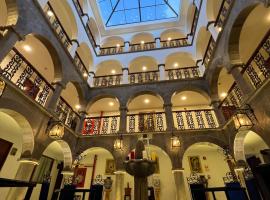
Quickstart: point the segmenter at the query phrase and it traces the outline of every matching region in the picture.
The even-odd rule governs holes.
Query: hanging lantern
[[[54,139],[62,139],[62,138],[64,135],[64,126],[62,124],[58,123],[54,125],[53,125],[50,130],[49,132],[49,136]]]
[[[122,150],[123,148],[123,139],[121,138],[119,138],[115,140],[114,143],[114,148],[117,150]]]
[[[180,138],[176,136],[172,136],[171,139],[171,147],[174,148],[180,148],[181,147],[181,143]]]
[[[247,130],[251,129],[253,126],[254,125],[250,117],[245,110],[241,110],[235,114],[233,118],[233,119],[235,126],[236,130],[240,131]]]

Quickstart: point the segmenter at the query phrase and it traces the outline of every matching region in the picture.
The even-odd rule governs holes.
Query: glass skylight
[[[180,6],[180,0],[97,0],[102,15],[103,21],[106,27],[129,24],[144,22],[160,20],[172,18],[178,18]]]

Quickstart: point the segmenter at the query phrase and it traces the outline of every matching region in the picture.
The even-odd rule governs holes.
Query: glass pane
[[[117,11],[116,13],[115,11],[108,22],[107,26],[121,25],[126,23],[125,16],[125,15],[124,11]]]
[[[128,9],[139,8],[139,1],[137,0],[124,0],[124,5],[125,9]]]
[[[157,15],[157,19],[165,19],[175,17],[175,13],[166,5],[158,5],[160,6],[156,6]]]
[[[132,10],[127,10],[125,11],[126,19],[126,23],[133,23],[140,22],[140,16],[139,9],[130,9]]]
[[[155,6],[151,6],[153,7],[149,7],[141,8],[142,21],[149,21],[154,20],[156,19],[155,12]]]

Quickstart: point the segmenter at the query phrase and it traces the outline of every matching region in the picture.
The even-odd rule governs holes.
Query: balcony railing
[[[74,62],[77,67],[77,68],[80,72],[83,77],[86,78],[88,77],[88,71],[81,58],[77,52],[76,51],[74,58]]]
[[[154,42],[146,42],[148,43],[138,44],[130,44],[129,47],[129,51],[132,52],[144,51],[151,50],[156,48],[156,43]]]
[[[247,63],[246,66],[242,72],[244,75],[248,77],[254,88],[255,89],[257,89],[262,86],[265,81],[269,79],[270,73],[270,29],[266,34],[265,36],[260,43]]]
[[[177,130],[195,130],[210,129],[214,129],[219,127],[218,121],[215,114],[214,110],[209,109],[207,110],[189,110],[177,111],[173,112],[173,116],[175,124]]]
[[[120,116],[118,115],[114,116],[95,117],[87,118],[85,119],[83,128],[82,133],[84,135],[99,135],[116,134],[119,130],[120,120]]]
[[[67,126],[73,130],[75,131],[78,120],[80,117],[72,108],[61,96],[58,100],[55,112],[57,115],[60,121],[61,121]]]
[[[160,41],[162,49],[163,48],[170,48],[179,47],[183,47],[188,45],[188,41],[187,38],[178,38],[180,39],[175,39],[168,41],[169,40],[164,41]]]
[[[129,74],[129,82],[130,84],[141,83],[145,83],[157,81],[159,80],[159,71],[148,71],[148,72],[132,73]]]
[[[28,96],[37,102],[44,107],[49,97],[54,91],[53,87],[46,80],[26,59],[17,49],[13,48],[2,62],[1,64],[1,76],[2,76],[9,80],[13,83],[19,88]]]
[[[122,74],[117,74],[119,75],[102,76],[98,76],[94,78],[94,87],[106,87],[111,86],[120,85],[122,80]]]
[[[208,67],[209,63],[212,58],[214,52],[215,46],[216,48],[216,43],[213,37],[211,36],[208,43],[205,54],[204,53],[203,63],[206,68]]]
[[[125,47],[122,46],[118,47],[108,47],[100,48],[100,55],[112,55],[122,53],[124,48]]]
[[[69,37],[61,23],[52,7],[50,3],[49,1],[44,8],[45,15],[46,15],[48,19],[51,24],[51,25],[58,37],[61,41],[62,42],[66,49],[70,49],[72,43]]]
[[[216,21],[215,24],[216,27],[223,28],[224,25],[227,19],[231,9],[234,2],[234,0],[223,0],[222,4],[220,8],[218,16]]]
[[[166,74],[169,80],[175,80],[190,79],[197,78],[201,77],[199,69],[196,65],[195,67],[189,67],[185,68],[173,69],[166,70]]]
[[[158,132],[162,132],[166,131],[167,127],[166,124],[166,120],[165,113],[163,112],[157,112],[155,113],[147,113],[131,114],[127,116],[127,132],[130,133],[135,133]]]

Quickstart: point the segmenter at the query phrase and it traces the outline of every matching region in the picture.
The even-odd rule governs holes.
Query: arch
[[[101,112],[104,115],[108,115],[112,116],[114,114],[119,114],[120,103],[116,97],[107,97],[109,96],[101,98],[100,98],[96,100],[91,102],[91,104],[88,104],[87,114],[88,112],[91,116],[95,115],[100,116]]]
[[[187,24],[186,28],[187,32],[188,33],[192,34],[193,23],[194,21],[195,13],[197,9],[196,5],[192,3],[189,6],[187,14]]]
[[[217,93],[221,101],[222,100],[227,96],[229,90],[235,81],[233,76],[232,75],[228,73],[226,68],[222,68],[219,74],[217,82]]]
[[[164,101],[162,97],[158,94],[152,91],[141,91],[132,95],[127,102],[127,106],[128,110],[136,110],[153,108],[158,109],[163,109]],[[148,99],[147,101],[145,100]]]
[[[77,49],[77,52],[86,68],[87,68],[88,71],[93,71],[93,57],[90,49],[88,45],[84,42],[82,43],[81,43]]]
[[[255,50],[262,39],[268,31],[270,23],[268,19],[269,15],[269,8],[265,8],[262,4],[255,3],[248,6],[240,12],[235,21],[229,36],[229,43],[228,50],[230,58],[234,63],[246,63]],[[244,41],[248,41],[249,45],[244,44]],[[248,34],[246,33],[248,30]]]
[[[0,18],[0,26],[7,26],[16,25],[16,24],[18,20],[19,14],[17,5],[17,1],[15,0],[2,0],[0,3],[0,9],[1,13]]]
[[[219,11],[223,1],[221,0],[207,0],[206,9],[207,17],[208,21],[216,21]]]
[[[204,56],[208,45],[208,42],[211,37],[211,34],[208,30],[207,32],[207,28],[203,26],[204,27],[201,27],[198,33],[196,43],[196,55],[197,59],[203,59]]]
[[[95,19],[91,17],[88,22],[89,29],[90,29],[95,41],[95,44],[98,45],[101,43],[101,39],[100,32],[95,20],[93,20]]]
[[[258,155],[259,151],[264,149],[269,148],[260,135],[259,135],[253,131],[239,131],[236,135],[234,141],[234,154],[236,161],[241,162],[246,161],[246,153],[249,152],[256,151]],[[255,145],[257,149],[252,149]]]
[[[140,41],[144,41],[144,43],[153,42],[155,41],[155,39],[153,35],[153,34],[145,32],[143,33],[139,33],[133,36],[131,40],[131,44],[139,44],[142,42]]]
[[[72,10],[67,0],[57,1],[59,0],[49,0],[49,1],[55,12],[65,31],[71,40],[76,40],[78,37],[78,27],[76,19]]]
[[[161,41],[167,41],[169,37],[172,40],[181,38],[185,38],[185,36],[181,31],[181,30],[174,28],[175,29],[170,29],[162,32],[160,37],[161,39]]]
[[[122,64],[117,60],[108,60],[104,61],[100,63],[96,66],[96,70],[95,75],[98,76],[104,76],[109,75],[122,74]]]
[[[192,54],[187,52],[175,52],[177,53],[173,53],[167,56],[165,62],[165,68],[168,69],[173,69],[185,67],[191,67],[196,66],[196,62]]]
[[[52,156],[50,157],[54,157],[60,160],[63,160],[64,164],[64,170],[70,170],[72,165],[72,153],[68,143],[63,140],[56,140],[58,141],[54,141],[49,144],[44,151],[43,154],[48,154]]]
[[[50,83],[57,81],[60,81],[62,78],[62,65],[60,59],[56,50],[49,40],[43,36],[33,33],[26,35],[25,40],[23,41],[18,42],[15,44],[15,48],[25,57],[27,61],[29,61],[42,76]]]
[[[34,147],[34,135],[33,130],[30,124],[26,118],[21,114],[13,110],[0,108],[0,112],[4,113],[13,119],[14,119],[20,128],[22,136],[22,156],[23,154],[27,155],[31,155],[33,151]]]
[[[63,97],[66,102],[71,106],[73,110],[78,110],[82,107],[80,106],[84,106],[83,97],[82,89],[81,88],[79,84],[75,82],[68,82],[65,89],[61,92],[61,97]]]
[[[124,46],[124,42],[125,42],[123,38],[119,36],[110,36],[112,37],[107,37],[107,38],[103,40],[101,45],[103,48],[110,47],[115,47],[119,44],[120,46]]]
[[[140,72],[145,71],[154,71],[158,70],[158,65],[157,61],[154,57],[148,56],[141,56],[132,60],[129,64],[129,72],[132,73]]]
[[[172,95],[171,99],[172,105],[174,108],[182,107],[189,108],[193,109],[198,107],[201,108],[209,108],[210,103],[211,105],[211,100],[209,96],[204,93],[192,91],[179,91],[181,92],[176,92]]]

